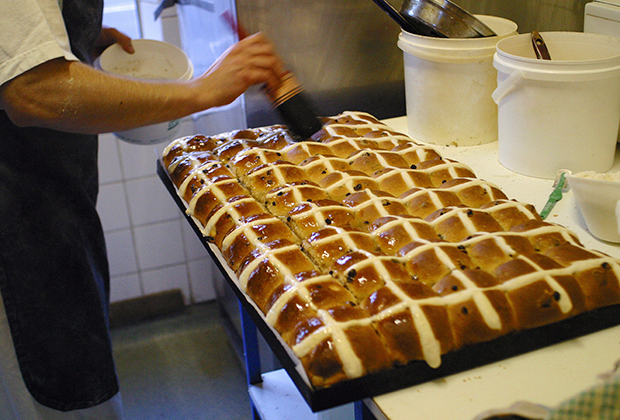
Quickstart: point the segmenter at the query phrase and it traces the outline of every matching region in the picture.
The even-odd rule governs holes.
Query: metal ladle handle
[[[532,44],[535,52],[538,59],[551,60],[551,57],[549,53],[548,49],[544,40],[538,31],[533,31],[531,35]]]

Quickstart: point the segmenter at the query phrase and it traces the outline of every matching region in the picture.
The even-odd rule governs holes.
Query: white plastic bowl
[[[131,41],[135,51],[134,55],[127,53],[116,43],[105,50],[98,60],[97,66],[107,72],[135,78],[154,80],[190,80],[193,76],[193,65],[185,53],[174,45],[161,41],[146,39],[136,39]],[[180,128],[180,120],[166,122],[114,133],[119,139],[135,144],[150,145],[172,140],[177,134]]]
[[[567,176],[567,180],[574,195],[579,209],[584,219],[589,232],[598,239],[609,242],[620,243],[619,221],[616,210],[620,201],[620,181],[613,181],[588,177],[588,173],[580,173]]]

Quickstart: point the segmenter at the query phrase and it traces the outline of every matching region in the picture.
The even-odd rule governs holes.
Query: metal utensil
[[[474,38],[492,36],[496,36],[495,32],[481,21],[457,5],[448,0],[405,0],[401,6],[400,13],[405,19],[419,28],[423,28],[426,32],[421,35],[451,38]]]
[[[548,49],[544,40],[538,31],[533,31],[531,35],[532,44],[535,52],[538,59],[551,60],[551,56],[550,55]]]
[[[414,33],[419,33],[419,29],[415,26],[410,23],[403,15],[386,0],[373,0],[376,4],[390,16],[401,28],[407,32]]]

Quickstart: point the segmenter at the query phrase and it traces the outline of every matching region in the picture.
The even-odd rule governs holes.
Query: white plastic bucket
[[[413,138],[429,143],[441,145],[472,146],[497,141],[497,106],[490,97],[496,87],[497,77],[493,64],[493,56],[498,41],[517,34],[517,26],[514,22],[498,17],[479,15],[477,17],[494,30],[497,36],[481,38],[435,38],[403,32],[399,35],[398,45],[404,54],[404,78],[405,82],[408,131]]]
[[[98,66],[103,70],[108,72],[131,77],[154,80],[190,80],[193,76],[193,65],[185,53],[174,45],[161,41],[146,39],[136,39],[131,41],[135,51],[133,54],[126,53],[118,44],[114,44],[105,50],[98,60]],[[119,138],[130,143],[148,145],[172,140],[180,130],[180,120],[166,122],[113,133]]]
[[[571,32],[547,32],[541,34],[549,50],[552,60],[537,60],[528,33],[498,42],[494,65],[498,71],[498,87],[492,96],[498,105],[499,160],[506,168],[525,175],[542,178],[553,179],[559,169],[569,169],[575,172],[589,171],[604,172],[610,169],[614,160],[620,120],[620,39],[598,34]]]

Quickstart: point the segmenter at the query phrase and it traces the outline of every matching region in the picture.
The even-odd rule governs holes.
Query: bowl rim
[[[571,184],[571,180],[577,179],[586,183],[601,183],[605,185],[616,185],[620,187],[620,178],[616,181],[599,179],[591,178],[583,176],[579,176],[577,172],[577,174],[570,173],[572,174],[565,174],[568,181],[569,187]],[[620,172],[617,172],[619,175],[620,177]]]
[[[190,80],[193,76],[193,64],[189,57],[183,49],[169,42],[147,38],[137,38],[132,40],[132,45],[137,53],[141,53],[140,49],[147,45],[158,46],[157,48],[150,50],[155,53],[159,53],[162,57],[167,55],[160,47],[165,47],[165,51],[172,52],[183,58],[186,64],[184,71],[180,77],[176,78],[161,80]],[[117,42],[106,48],[97,58],[95,62],[96,67],[106,72],[128,77],[132,77],[131,75],[116,73],[105,67],[106,62],[114,53],[117,56],[128,58],[132,56],[124,51]]]

